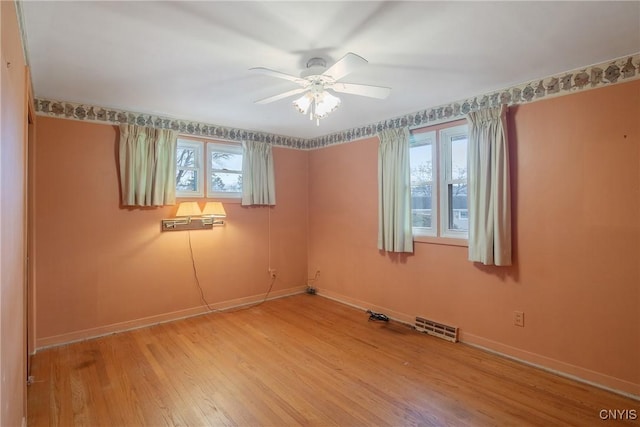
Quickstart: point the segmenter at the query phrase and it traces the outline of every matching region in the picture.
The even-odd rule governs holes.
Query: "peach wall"
[[[417,315],[460,327],[463,341],[628,393],[640,394],[640,123],[640,80],[512,108],[510,112],[515,266],[506,268],[487,267],[467,262],[467,248],[416,242],[414,255],[388,256],[377,250],[377,137],[309,152],[309,275],[320,269],[319,294],[367,308],[378,309],[411,324]],[[525,311],[525,328],[513,326],[514,310]]]
[[[1,91],[0,123],[1,133],[0,156],[0,373],[0,426],[20,426],[26,413],[26,339],[25,316],[25,229],[26,117],[26,71],[14,2],[4,1],[0,3],[1,26],[0,69]]]
[[[192,268],[187,232],[160,232],[160,219],[172,217],[178,207],[135,209],[119,207],[118,171],[116,161],[118,129],[114,126],[40,117],[37,124],[36,216],[37,336],[38,347],[202,312],[202,304]],[[271,296],[302,291],[306,282],[307,224],[307,152],[274,147],[277,207],[241,207],[238,201],[224,204],[228,216],[226,226],[191,232],[192,244],[200,282],[208,303],[216,308],[261,300],[269,286],[269,214],[271,218],[271,266],[279,272]]]

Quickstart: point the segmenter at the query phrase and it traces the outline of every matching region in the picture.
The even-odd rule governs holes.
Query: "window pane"
[[[454,180],[463,179],[467,178],[467,136],[459,136],[451,139],[451,178]]]
[[[192,148],[182,147],[178,146],[176,153],[177,165],[178,168],[196,167],[196,149]]]
[[[449,229],[459,231],[468,231],[468,212],[467,189],[467,184],[448,184],[448,202],[449,210],[448,214],[449,218]]]
[[[412,210],[412,227],[431,228],[432,226],[432,219],[431,210],[430,209],[426,210]]]
[[[433,180],[432,161],[432,148],[431,144],[427,144],[423,145],[410,147],[410,163],[411,185],[422,185]]]
[[[434,201],[433,186],[436,172],[433,160],[433,152],[436,136],[435,132],[422,132],[411,135],[410,144],[410,174],[412,205],[412,227],[434,230],[436,222],[433,216]]]
[[[220,172],[218,173],[212,173],[211,180],[211,191],[216,192],[242,192],[242,175],[237,173],[228,173]]]
[[[203,180],[206,176],[203,171],[204,161],[203,153],[204,143],[199,141],[184,139],[178,139],[176,146],[176,197],[200,197],[204,196],[204,184]]]
[[[176,191],[194,192],[198,192],[198,172],[195,170],[189,170],[179,169],[176,173]]]
[[[432,223],[432,185],[411,186],[412,206],[412,227],[423,227],[430,228]]]
[[[211,165],[213,169],[221,170],[242,171],[242,154],[222,152],[218,151],[212,151],[211,154]]]

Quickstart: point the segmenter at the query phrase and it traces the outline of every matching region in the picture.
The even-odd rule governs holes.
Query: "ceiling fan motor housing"
[[[308,60],[306,64],[306,69],[301,72],[300,77],[305,78],[310,76],[319,75],[323,73],[326,69],[326,62],[323,58],[315,57]]]

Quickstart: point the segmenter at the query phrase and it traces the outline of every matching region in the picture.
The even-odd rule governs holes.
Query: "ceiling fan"
[[[368,64],[367,60],[353,53],[349,52],[330,67],[326,69],[326,62],[323,58],[315,57],[309,60],[299,77],[262,67],[251,68],[250,70],[274,77],[292,81],[301,87],[286,92],[255,101],[258,104],[266,104],[298,94],[303,94],[300,98],[293,101],[293,105],[303,114],[309,114],[310,120],[316,119],[317,126],[320,119],[325,117],[339,106],[341,99],[331,94],[328,90],[336,92],[364,96],[381,99],[385,99],[389,94],[391,89],[387,87],[375,86],[362,84],[338,82],[344,77],[362,66]]]

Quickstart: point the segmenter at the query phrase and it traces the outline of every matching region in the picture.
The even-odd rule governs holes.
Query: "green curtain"
[[[507,106],[485,109],[469,113],[467,118],[469,125],[468,166],[469,174],[469,260],[487,265],[506,266],[511,265],[512,244],[511,239],[511,212],[509,162],[506,119]]]
[[[378,160],[379,216],[378,249],[390,252],[413,252],[413,241],[411,221],[411,202],[409,148],[409,132],[406,127],[398,129],[387,129],[378,134],[380,140]]]
[[[274,170],[271,144],[257,141],[243,141],[242,186],[242,205],[276,205]]]
[[[119,158],[120,180],[123,206],[158,206],[175,204],[176,174],[176,150],[177,132],[169,129],[157,129],[132,125],[120,124]]]

